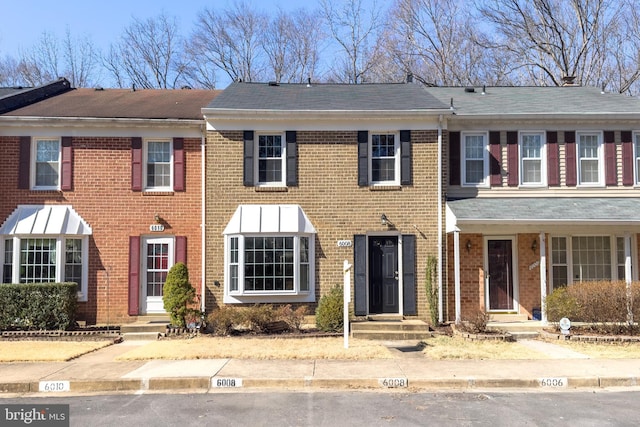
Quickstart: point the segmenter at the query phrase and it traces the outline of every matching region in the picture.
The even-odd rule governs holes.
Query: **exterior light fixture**
[[[154,216],[154,221],[159,224],[161,222],[161,218],[157,212]]]
[[[467,240],[466,245],[467,252],[471,252],[470,251],[472,247],[472,244],[470,240]]]
[[[534,239],[531,245],[531,251],[535,253],[537,249],[538,243],[537,245],[537,241],[538,240]]]
[[[389,225],[390,223],[390,222],[384,213],[382,213],[380,218],[381,224],[382,225]]]

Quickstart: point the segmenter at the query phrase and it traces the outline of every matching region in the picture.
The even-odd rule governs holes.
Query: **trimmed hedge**
[[[74,327],[77,309],[77,283],[30,283],[28,284],[0,284],[0,329],[5,330],[67,330]]]

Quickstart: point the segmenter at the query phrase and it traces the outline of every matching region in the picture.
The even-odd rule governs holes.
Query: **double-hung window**
[[[394,133],[372,133],[370,136],[370,182],[373,184],[383,184],[400,185],[399,173],[400,169],[400,148],[398,135]]]
[[[315,273],[314,264],[315,230],[300,207],[296,205],[240,205],[224,231],[225,239],[225,290],[224,303],[291,302],[315,302],[315,290],[314,281]]]
[[[286,179],[286,145],[282,134],[278,133],[276,134],[258,134],[257,139],[257,150],[256,175],[258,179],[257,185],[285,185]]]
[[[35,163],[32,169],[32,188],[40,190],[55,190],[59,189],[60,183],[60,175],[61,149],[60,140],[56,138],[37,138],[33,145],[34,154],[33,158]]]
[[[602,156],[602,138],[600,133],[592,132],[587,133],[578,133],[577,161],[578,163],[579,184],[586,186],[598,186],[603,185],[603,176],[604,176]]]
[[[462,155],[462,183],[466,186],[484,186],[488,185],[488,164],[487,133],[474,133],[463,133],[461,140],[462,147],[461,151]]]
[[[88,237],[48,236],[30,236],[28,237],[6,237],[2,239],[3,249],[2,279],[4,283],[36,283],[59,282],[74,282],[78,284],[79,299],[86,302],[87,296],[88,264]]]
[[[145,164],[146,190],[157,191],[173,191],[173,169],[172,165],[173,157],[173,149],[171,140],[147,140],[145,143]]]
[[[520,184],[523,186],[544,186],[546,183],[545,145],[543,132],[522,132],[520,135]]]

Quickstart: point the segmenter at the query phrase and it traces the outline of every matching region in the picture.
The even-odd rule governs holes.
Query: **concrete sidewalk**
[[[397,359],[387,359],[356,361],[340,360],[267,360],[221,359],[130,361],[115,361],[117,356],[142,343],[125,342],[107,347],[68,362],[42,363],[0,363],[0,397],[18,394],[37,393],[50,394],[49,390],[62,390],[55,395],[91,392],[108,392],[183,391],[202,392],[226,389],[240,390],[269,388],[290,389],[371,389],[404,388],[415,390],[462,390],[506,388],[547,390],[558,389],[625,387],[640,387],[640,359],[588,359],[579,354],[551,354],[558,358],[541,360],[430,360],[419,356],[398,354]],[[546,347],[548,352],[555,352],[554,348]]]

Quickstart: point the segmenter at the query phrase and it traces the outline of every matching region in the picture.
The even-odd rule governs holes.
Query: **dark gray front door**
[[[394,236],[383,237],[369,237],[369,314],[384,313],[399,313],[398,264],[398,238]]]

